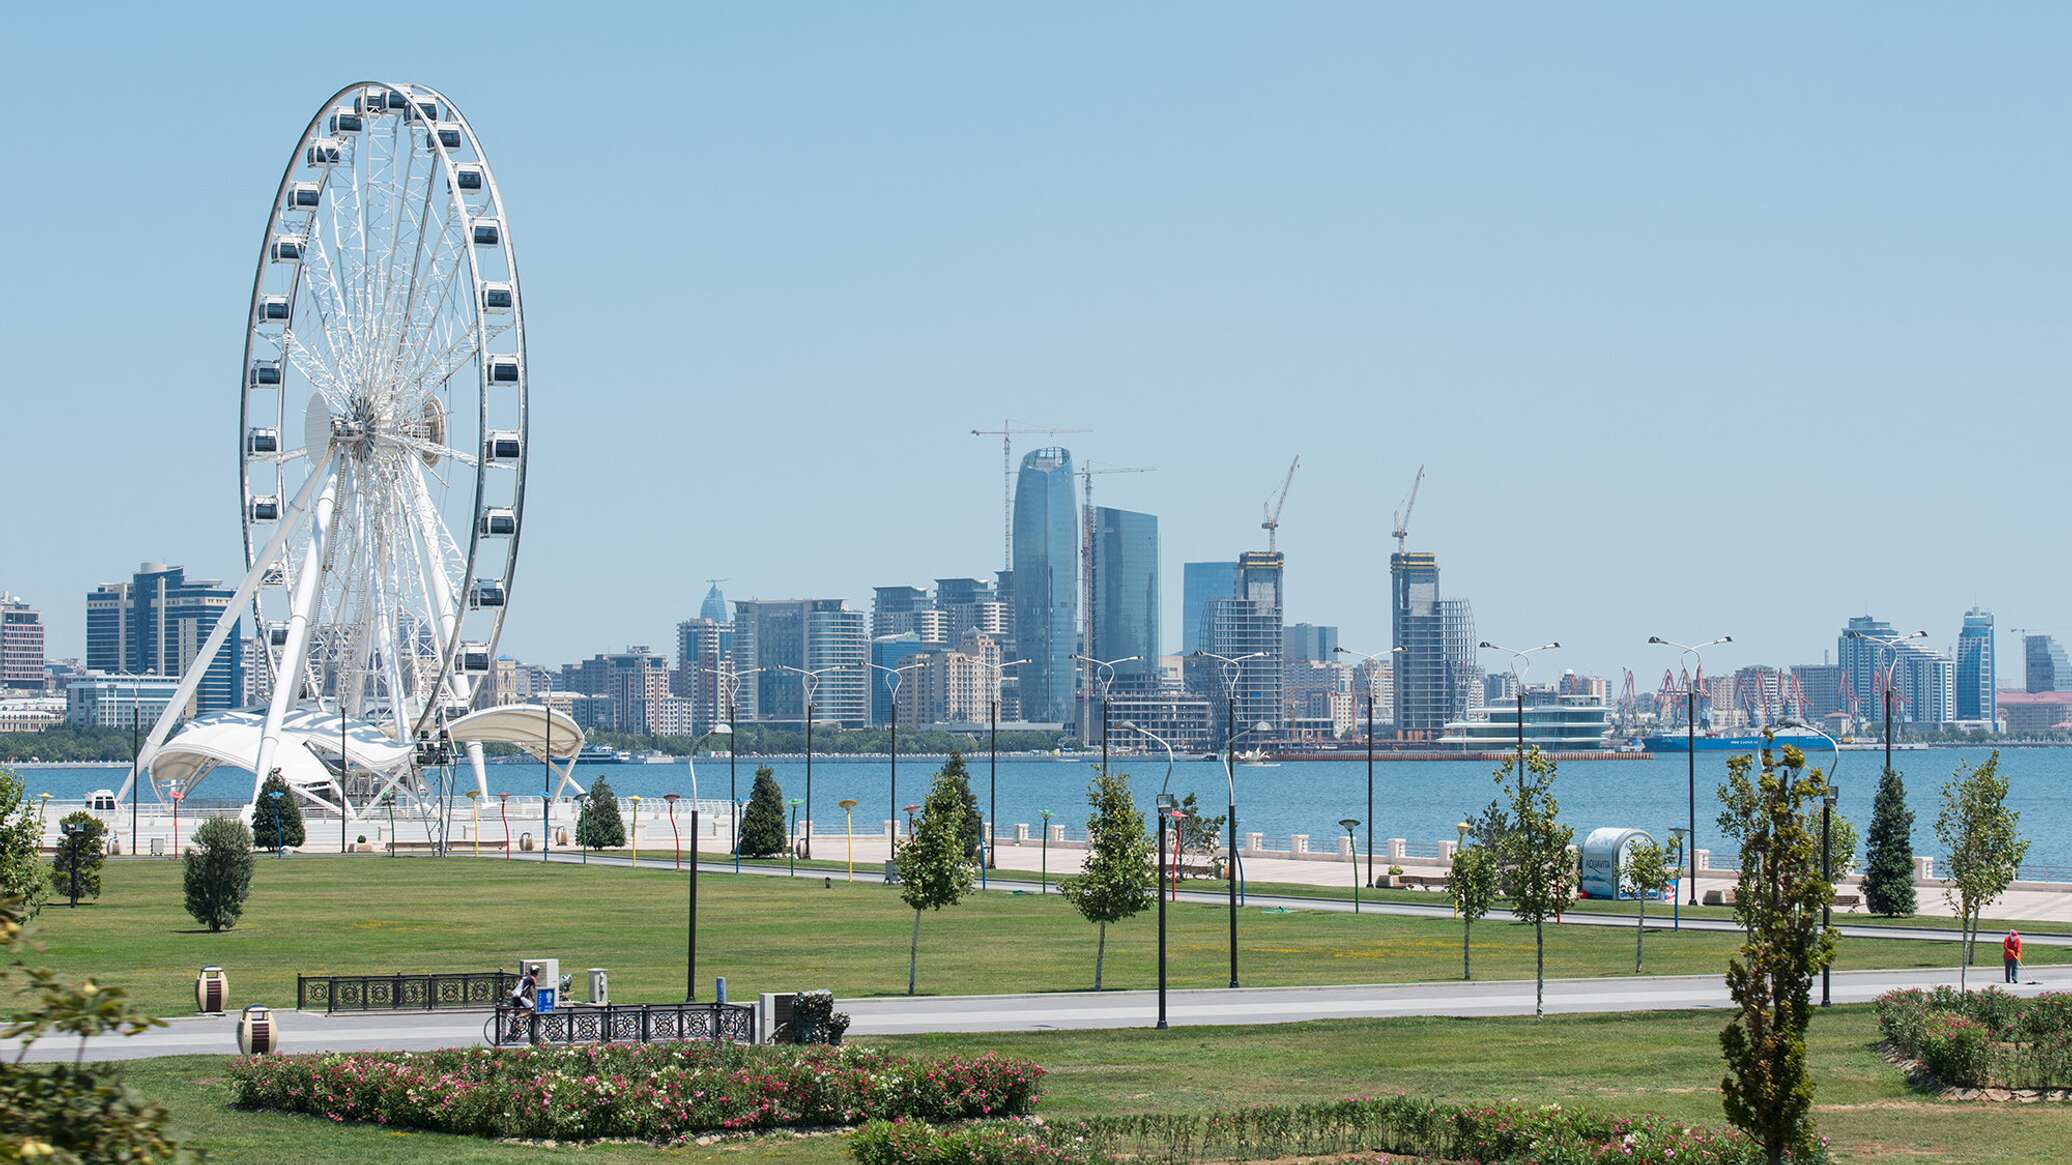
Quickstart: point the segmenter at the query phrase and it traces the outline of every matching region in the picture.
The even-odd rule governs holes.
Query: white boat
[[[649,764],[672,764],[678,759],[658,750],[648,750],[634,755],[631,759],[632,763]]]

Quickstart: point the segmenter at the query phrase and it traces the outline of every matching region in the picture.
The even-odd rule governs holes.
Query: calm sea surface
[[[1310,834],[1313,848],[1330,846],[1342,817],[1366,818],[1366,766],[1360,759],[1236,769],[1240,830],[1262,832],[1276,849],[1292,834]],[[1685,760],[1678,756],[1642,761],[1562,762],[1556,788],[1563,819],[1582,833],[1599,826],[1638,826],[1659,837],[1687,817]],[[1402,837],[1422,846],[1455,836],[1454,823],[1485,806],[1495,794],[1491,762],[1405,761],[1375,764],[1375,838]],[[2072,749],[2024,748],[2003,751],[2000,762],[2030,848],[2029,865],[2072,866]],[[1002,757],[998,771],[999,818],[1004,833],[1017,821],[1036,825],[1042,808],[1076,831],[1086,818],[1085,788],[1093,769],[1085,761]],[[814,816],[821,829],[839,824],[839,799],[856,797],[858,826],[875,830],[888,815],[887,761],[879,759],[816,758],[813,765]],[[1984,748],[1941,748],[1896,753],[1915,817],[1915,851],[1939,855],[1932,831],[1940,787],[1961,764],[1976,764],[1989,754]],[[691,792],[690,775],[681,760],[671,765],[579,765],[576,778],[586,785],[603,775],[620,796]],[[20,770],[31,795],[45,791],[60,799],[79,799],[92,789],[120,785],[121,768],[25,767]],[[1842,788],[1840,811],[1864,832],[1881,757],[1877,752],[1843,752],[1837,775]],[[1172,772],[1172,790],[1196,793],[1206,809],[1220,813],[1226,799],[1223,768],[1215,761],[1181,760]],[[1699,753],[1699,846],[1718,850],[1713,791],[1724,779],[1727,753]],[[745,798],[756,764],[768,763],[789,797],[806,795],[804,761],[794,758],[759,761],[742,758],[737,790]],[[532,764],[492,764],[487,768],[492,791],[537,795],[542,771]],[[940,758],[901,757],[896,797],[899,804],[920,800]],[[1164,758],[1118,758],[1116,769],[1130,774],[1141,805],[1147,803],[1166,773]],[[213,775],[195,793],[198,804],[242,799],[252,778],[226,770]],[[706,799],[727,797],[728,767],[724,756],[697,761],[699,791]],[[967,758],[982,810],[990,807],[986,756]]]

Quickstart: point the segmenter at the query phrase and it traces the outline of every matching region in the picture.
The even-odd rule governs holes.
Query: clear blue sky
[[[236,380],[251,267],[274,182],[303,122],[335,87],[362,77],[434,84],[463,105],[495,162],[523,258],[535,416],[529,524],[505,649],[549,663],[638,641],[663,645],[715,575],[733,597],[841,593],[998,567],[999,446],[966,434],[1006,416],[1096,430],[1069,441],[1077,456],[1160,469],[1101,482],[1101,500],[1161,515],[1173,643],[1181,564],[1255,546],[1261,505],[1295,452],[1303,459],[1283,525],[1289,619],[1341,624],[1348,646],[1385,647],[1388,514],[1426,462],[1412,542],[1442,555],[1447,593],[1473,598],[1482,634],[1501,642],[1566,641],[1555,666],[1661,675],[1646,636],[1738,638],[1713,664],[1816,661],[1845,616],[1868,609],[1947,644],[1973,601],[2015,625],[2068,633],[2066,272],[2072,270],[2067,12],[2054,6],[1279,6],[1169,6],[247,6],[21,6],[0,50],[10,98],[0,130],[0,369],[8,499],[0,511],[0,583],[46,609],[53,655],[83,649],[82,592],[151,557],[234,578]]]

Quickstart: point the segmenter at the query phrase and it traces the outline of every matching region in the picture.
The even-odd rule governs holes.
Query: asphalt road
[[[1171,991],[1168,1000],[1168,1022],[1174,1026],[1260,1024],[1361,1017],[1531,1015],[1535,985],[1530,980]],[[1157,993],[1134,990],[974,996],[873,997],[839,1001],[852,1018],[851,1036],[916,1032],[992,1032],[1151,1027],[1156,1017]],[[487,1012],[333,1014],[277,1012],[284,1052],[376,1050],[417,1051],[484,1043]],[[1546,1008],[1550,1013],[1617,1012],[1725,1008],[1731,1003],[1722,978],[1709,975],[1551,980],[1547,983]],[[103,1060],[236,1052],[235,1017],[180,1017],[142,1036],[96,1038],[85,1048],[86,1059]],[[1864,1003],[1891,989],[1956,983],[1952,970],[1838,972],[1832,978],[1837,1003]],[[2072,967],[2052,966],[2027,971],[2018,993],[2072,989]],[[28,1060],[70,1059],[79,1052],[76,1040],[48,1039],[31,1047]],[[1992,969],[1976,969],[1974,986],[1998,981]],[[0,1041],[0,1054],[13,1055],[14,1041]]]

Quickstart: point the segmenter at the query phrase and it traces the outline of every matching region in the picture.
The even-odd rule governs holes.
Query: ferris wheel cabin
[[[471,235],[474,244],[478,246],[497,246],[501,244],[502,233],[500,221],[494,218],[475,219],[472,224]]]
[[[487,312],[509,312],[515,307],[515,296],[512,286],[507,283],[489,283],[484,286],[482,294],[482,309]]]
[[[282,362],[278,360],[257,360],[252,363],[248,372],[248,388],[267,388],[278,387],[282,382]]]
[[[248,454],[260,455],[278,453],[280,449],[279,432],[273,428],[253,428],[248,432],[246,447]]]
[[[494,579],[477,579],[470,593],[469,602],[471,609],[489,609],[505,607],[507,599],[507,590],[502,581]]]
[[[492,463],[505,463],[516,462],[521,454],[521,440],[517,431],[490,431],[484,443],[486,460]]]
[[[253,521],[277,521],[280,516],[280,498],[276,495],[260,495],[252,498],[250,504],[250,514]]]
[[[517,531],[517,517],[514,509],[498,507],[486,510],[481,516],[478,522],[478,530],[481,535],[489,537],[504,537],[514,535]]]
[[[255,311],[255,322],[261,324],[287,321],[290,317],[290,305],[287,295],[264,295]]]
[[[321,186],[313,182],[296,182],[291,185],[286,196],[283,209],[287,211],[313,211],[319,208],[321,201]]]
[[[518,359],[511,355],[493,355],[488,358],[487,369],[488,381],[493,384],[514,385],[520,382],[521,371]]]

